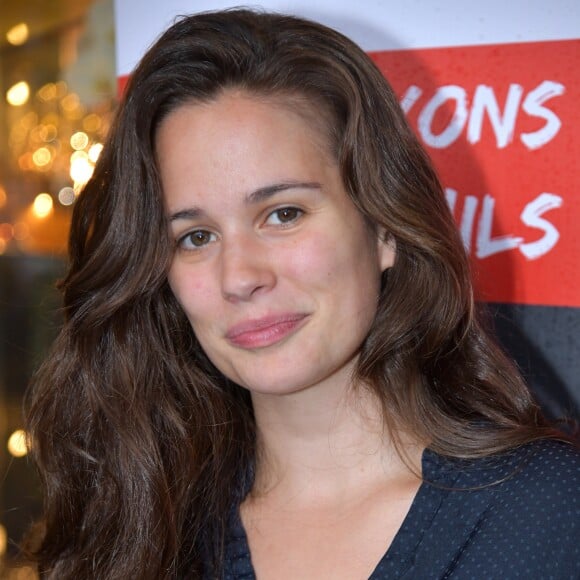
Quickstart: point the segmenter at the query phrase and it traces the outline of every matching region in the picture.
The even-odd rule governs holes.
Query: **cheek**
[[[369,239],[365,232],[357,232],[352,230],[339,228],[345,235],[338,235],[334,232],[319,231],[310,233],[307,237],[301,239],[295,248],[285,248],[284,255],[278,256],[278,263],[283,267],[286,274],[312,282],[344,284],[348,281],[359,278],[358,283],[374,283],[375,278],[380,278],[380,269],[373,240]]]
[[[337,266],[341,261],[338,254],[340,250],[337,246],[336,240],[331,239],[325,232],[312,232],[299,240],[281,248],[273,258],[278,265],[278,271],[285,276],[298,280],[303,280],[310,285],[327,281],[336,275]]]
[[[211,288],[208,277],[199,272],[192,272],[187,269],[181,269],[178,267],[172,267],[168,275],[168,280],[171,290],[187,316],[190,322],[198,321],[201,317],[201,313],[207,313],[211,308],[211,300],[215,295],[215,290]]]
[[[338,236],[334,233],[323,232],[311,236],[294,265],[294,275],[305,287],[314,291],[319,304],[332,318],[333,334],[352,333],[355,342],[365,336],[376,313],[380,284],[381,270],[375,242],[362,228],[358,230],[351,226],[351,230],[341,229],[344,235]]]

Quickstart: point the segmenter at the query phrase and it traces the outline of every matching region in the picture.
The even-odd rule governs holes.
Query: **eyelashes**
[[[179,248],[186,250],[194,250],[202,248],[212,242],[217,241],[217,235],[207,230],[200,229],[189,232],[177,240]]]
[[[218,234],[209,230],[200,228],[189,231],[178,238],[176,244],[178,249],[186,251],[198,251],[219,240]],[[305,213],[303,209],[293,206],[284,206],[271,211],[263,222],[263,226],[284,229],[293,225],[301,219]]]
[[[301,209],[293,206],[289,206],[273,210],[268,216],[265,223],[275,225],[280,225],[289,224],[294,222],[301,217],[305,213]]]

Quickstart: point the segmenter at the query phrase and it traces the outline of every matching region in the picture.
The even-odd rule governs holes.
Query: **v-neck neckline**
[[[370,576],[368,580],[380,580],[388,576],[390,578],[403,575],[411,565],[425,535],[459,473],[446,468],[444,458],[429,449],[424,449],[421,460],[422,470],[422,481],[414,497],[408,512],[389,546]],[[240,516],[239,505],[232,513],[226,549],[227,570],[226,577],[238,580],[255,580],[256,576],[251,559],[251,555],[247,535]]]

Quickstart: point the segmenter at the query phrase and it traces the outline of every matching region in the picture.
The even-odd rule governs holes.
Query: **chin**
[[[303,391],[314,386],[312,382],[298,377],[287,376],[288,374],[281,376],[277,373],[273,373],[270,377],[267,373],[262,373],[260,377],[253,381],[249,377],[244,380],[240,380],[236,381],[241,387],[247,390],[252,394],[261,395],[288,395]]]
[[[322,389],[326,387],[341,388],[350,383],[350,378],[352,374],[352,364],[344,363],[333,366],[308,365],[303,356],[299,363],[294,360],[291,364],[287,365],[273,363],[267,365],[263,364],[251,369],[241,369],[232,380],[253,394],[260,395],[290,395],[316,389]]]

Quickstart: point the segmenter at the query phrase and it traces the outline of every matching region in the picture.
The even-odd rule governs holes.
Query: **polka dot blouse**
[[[475,579],[580,580],[580,453],[569,445],[554,441],[544,441],[528,444],[501,456],[475,460],[456,460],[443,457],[426,449],[422,458],[423,482],[402,525],[389,548],[371,575],[369,580],[400,579]],[[224,567],[226,580],[255,580],[247,539],[237,511],[231,524],[226,546]]]

